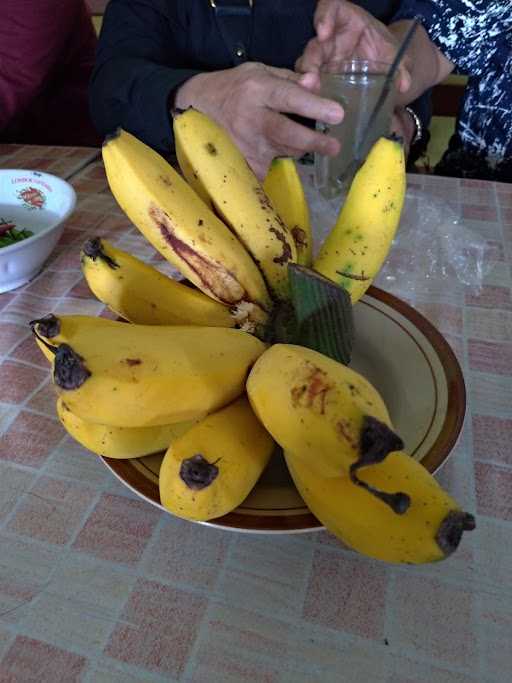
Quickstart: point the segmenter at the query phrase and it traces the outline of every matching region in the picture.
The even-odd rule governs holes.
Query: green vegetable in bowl
[[[32,236],[34,234],[32,231],[25,229],[17,230],[15,224],[4,220],[3,218],[0,218],[0,248],[8,246]]]

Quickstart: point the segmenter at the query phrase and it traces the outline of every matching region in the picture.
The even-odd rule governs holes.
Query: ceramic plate
[[[465,409],[465,387],[460,367],[449,345],[438,331],[419,313],[397,298],[372,286],[354,309],[356,333],[352,366],[368,378],[380,392],[387,405],[394,426],[404,441],[407,451],[431,472],[435,472],[445,461],[455,443],[462,426]],[[207,523],[211,526],[244,532],[269,533],[296,533],[317,530],[323,528],[305,505],[294,486],[282,457],[274,456],[254,489],[241,506],[231,513]],[[158,475],[163,453],[138,459],[122,460],[103,458],[105,463],[123,483],[144,499],[161,508],[158,485]]]

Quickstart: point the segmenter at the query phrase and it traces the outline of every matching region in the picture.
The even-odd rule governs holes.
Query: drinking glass
[[[346,192],[357,170],[352,163],[372,112],[381,93],[390,64],[383,62],[353,59],[336,63],[320,74],[321,88],[321,95],[338,102],[344,107],[344,120],[338,125],[328,125],[317,121],[317,129],[329,134],[341,142],[341,152],[334,158],[315,154],[315,185],[323,196],[330,199]],[[389,135],[395,98],[395,89],[392,85],[362,149],[360,157],[364,159],[374,142],[383,135]]]

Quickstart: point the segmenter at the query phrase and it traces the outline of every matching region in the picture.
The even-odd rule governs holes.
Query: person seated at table
[[[418,15],[423,25],[415,34],[406,62],[411,74],[411,88],[401,96],[404,102],[443,80],[454,70],[469,76],[456,124],[456,131],[435,171],[438,175],[485,179],[512,182],[512,14],[509,0],[474,0],[470,3],[460,0],[404,0],[389,30],[368,13],[344,0],[320,0],[317,10],[317,23],[322,25],[319,35],[309,43],[298,66],[301,71],[317,71],[330,61],[348,57],[361,45],[376,58],[384,60],[393,59],[398,43],[410,25],[410,20]]]
[[[83,0],[1,0],[0,21],[0,142],[7,143],[65,145],[96,145],[102,142],[92,123],[88,108],[88,84],[92,71],[97,40],[91,18]]]
[[[259,177],[263,177],[272,159],[280,155],[299,157],[308,152],[336,155],[340,142],[315,130],[311,124],[314,119],[333,124],[342,121],[343,111],[338,103],[322,98],[309,87],[309,76],[296,74],[292,67],[314,32],[313,19],[317,0],[234,0],[230,2],[197,0],[111,0],[105,12],[91,87],[91,111],[98,130],[105,135],[121,126],[161,153],[169,152],[173,146],[171,117],[173,108],[182,109],[193,106],[214,118],[229,131]],[[391,20],[399,0],[361,0],[383,22]],[[394,126],[411,140],[415,131],[415,122],[411,114],[401,109],[396,115]],[[430,114],[429,98],[425,97],[414,104],[416,111],[426,127]]]

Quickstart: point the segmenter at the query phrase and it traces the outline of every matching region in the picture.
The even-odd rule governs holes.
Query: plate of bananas
[[[404,441],[406,451],[432,474],[446,461],[460,431],[465,413],[465,391],[461,371],[450,347],[438,331],[421,315],[399,299],[372,286],[354,309],[356,339],[351,367],[370,381],[385,401],[393,425]],[[252,491],[234,511],[203,523],[221,528],[255,533],[299,533],[322,529],[323,525],[308,508],[293,481],[281,449],[275,448]],[[133,459],[104,458],[105,463],[117,477],[141,497],[162,508],[159,487],[159,474],[164,452]],[[292,420],[283,414],[284,423],[293,424]]]
[[[30,323],[37,344],[52,366],[57,415],[69,435],[101,459],[126,486],[146,501],[178,517],[224,529],[256,533],[302,533],[327,528],[356,551],[387,562],[423,563],[448,557],[476,522],[432,477],[449,455],[461,429],[465,408],[464,380],[456,358],[441,334],[412,307],[371,284],[386,259],[400,222],[406,187],[403,141],[392,136],[378,139],[355,176],[334,225],[315,254],[306,196],[293,159],[277,159],[261,184],[226,131],[202,113],[191,109],[176,115],[173,122],[179,171],[130,133],[121,130],[104,142],[102,154],[110,189],[124,212],[143,236],[188,283],[176,280],[98,236],[85,241],[80,256],[83,274],[93,294],[122,320],[76,315],[49,315]]]

